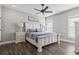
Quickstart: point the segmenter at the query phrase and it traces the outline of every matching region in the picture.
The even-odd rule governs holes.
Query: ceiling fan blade
[[[48,8],[48,6],[46,6],[43,10],[43,12],[47,10]]]
[[[52,13],[54,11],[45,11],[45,13]]]
[[[40,11],[41,11],[41,10],[34,8],[35,10]]]

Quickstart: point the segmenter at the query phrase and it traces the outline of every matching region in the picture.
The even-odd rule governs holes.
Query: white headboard
[[[29,23],[25,23],[26,31],[28,30],[26,29],[34,29],[39,28],[40,30],[40,23],[38,22],[27,22]]]

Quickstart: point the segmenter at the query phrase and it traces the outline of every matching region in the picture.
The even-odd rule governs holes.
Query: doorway
[[[75,17],[69,17],[68,22],[68,37],[69,39],[73,39],[75,42],[75,22],[78,22],[79,20],[79,16]]]

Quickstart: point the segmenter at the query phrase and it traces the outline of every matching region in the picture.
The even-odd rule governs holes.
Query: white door
[[[75,25],[75,52],[78,53],[79,51],[79,22],[76,22]]]

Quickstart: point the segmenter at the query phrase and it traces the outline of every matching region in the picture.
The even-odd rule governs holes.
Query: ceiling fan
[[[46,10],[50,7],[43,5],[45,4],[41,4],[42,8],[41,10],[40,10],[36,8],[33,8],[37,11],[39,11],[39,12],[35,14],[39,14],[42,13],[44,15],[46,13],[52,13],[52,11],[48,11]]]

